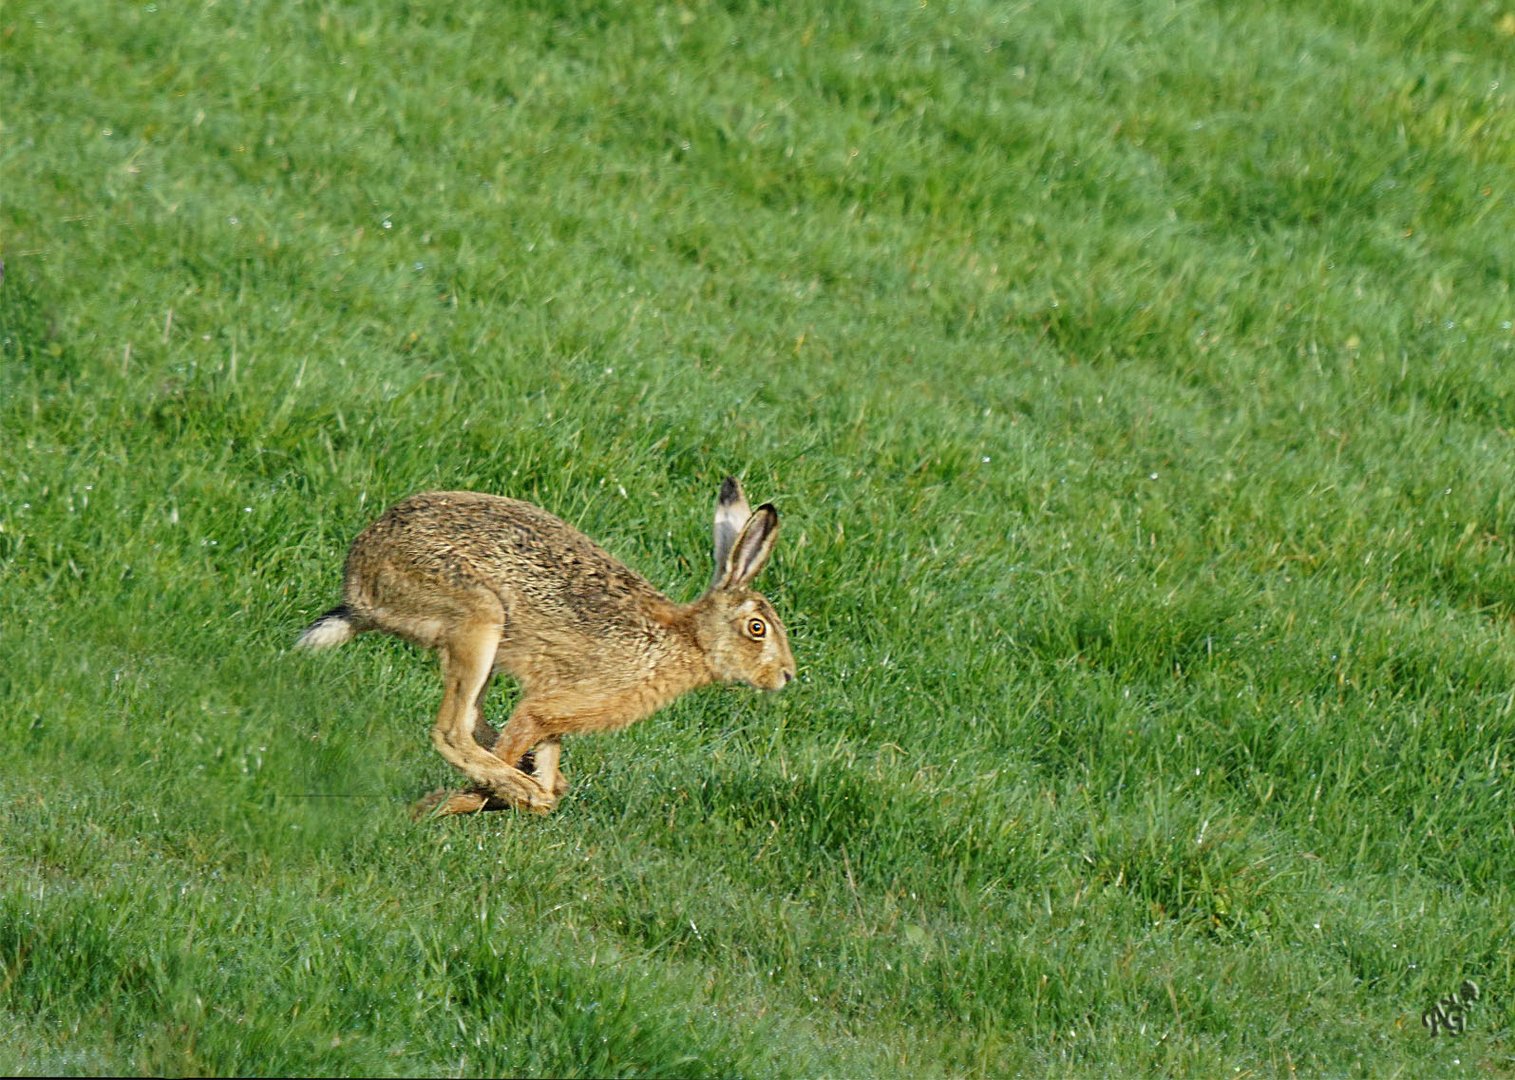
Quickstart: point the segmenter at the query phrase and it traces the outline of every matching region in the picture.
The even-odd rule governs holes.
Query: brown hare
[[[779,519],[771,503],[751,511],[736,479],[727,478],[721,487],[714,518],[714,580],[693,603],[677,604],[567,523],[529,503],[484,493],[434,492],[415,495],[389,509],[356,538],[346,559],[342,603],[319,617],[296,643],[311,650],[336,646],[365,631],[380,630],[439,652],[445,694],[431,736],[438,751],[473,782],[465,791],[433,793],[415,809],[445,814],[516,807],[547,813],[568,788],[558,768],[562,735],[621,728],[647,716],[685,692],[716,681],[743,682],[764,690],[780,690],[796,674],[786,632],[769,601],[749,587],[772,553]],[[501,669],[519,681],[523,695],[500,733],[485,720],[482,704],[491,677]]]

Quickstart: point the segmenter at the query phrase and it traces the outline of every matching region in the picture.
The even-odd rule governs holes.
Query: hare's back
[[[392,507],[357,538],[348,559],[348,584],[362,590],[380,584],[375,577],[404,577],[408,583],[450,591],[483,588],[499,597],[507,609],[523,615],[529,612],[570,623],[601,623],[641,601],[662,598],[647,581],[604,551],[579,530],[532,503],[489,494],[472,492],[431,492],[415,495]]]

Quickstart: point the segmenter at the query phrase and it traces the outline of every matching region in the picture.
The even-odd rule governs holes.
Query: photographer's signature
[[[1456,992],[1440,999],[1422,1014],[1422,1022],[1433,1037],[1444,1031],[1451,1036],[1461,1035],[1466,1029],[1468,1008],[1480,998],[1479,987],[1471,980],[1464,980]]]

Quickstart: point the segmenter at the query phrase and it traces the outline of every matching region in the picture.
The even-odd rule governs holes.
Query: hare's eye
[[[747,625],[747,630],[750,636],[754,638],[760,638],[764,636],[766,632],[766,626],[764,621],[759,618],[751,618]]]

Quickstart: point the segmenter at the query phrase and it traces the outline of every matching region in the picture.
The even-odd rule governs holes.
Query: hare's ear
[[[714,572],[713,587],[720,585],[725,576],[728,557],[743,527],[752,515],[738,480],[729,476],[722,484],[714,516]]]
[[[772,504],[763,504],[750,516],[724,562],[722,574],[717,579],[716,588],[744,587],[749,584],[761,570],[772,554],[778,531],[778,514]]]

